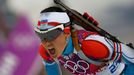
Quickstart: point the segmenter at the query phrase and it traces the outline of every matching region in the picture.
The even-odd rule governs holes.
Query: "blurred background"
[[[45,70],[41,61],[41,58],[38,53],[38,49],[40,41],[38,37],[35,34],[33,30],[33,25],[37,24],[37,23],[39,16],[40,11],[46,7],[54,5],[53,0],[0,0],[0,75],[46,75],[46,74]],[[100,27],[107,31],[113,35],[119,38],[121,42],[128,43],[130,42],[134,44],[134,0],[84,0],[60,0],[64,3],[69,6],[69,7],[78,11],[81,13],[87,12],[91,15],[100,23]],[[63,75],[68,75],[66,70],[64,70]]]

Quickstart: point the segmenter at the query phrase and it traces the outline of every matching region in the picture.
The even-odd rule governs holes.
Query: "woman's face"
[[[66,40],[69,36],[69,34],[65,34],[63,31],[58,37],[51,41],[46,41],[48,40],[43,41],[42,43],[44,47],[50,55],[52,58],[56,58],[60,56],[65,48],[67,44],[66,41]]]

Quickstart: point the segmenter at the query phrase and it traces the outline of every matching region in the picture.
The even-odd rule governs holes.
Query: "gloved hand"
[[[50,56],[46,50],[41,43],[39,50],[39,52],[42,57],[47,63],[51,63],[54,62],[54,59],[51,57]]]

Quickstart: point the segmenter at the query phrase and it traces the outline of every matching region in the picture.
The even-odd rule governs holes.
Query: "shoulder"
[[[104,59],[109,58],[112,54],[113,51],[109,44],[105,39],[105,38],[99,35],[96,34],[94,35],[95,34],[91,35],[93,34],[89,35],[81,42],[81,47],[84,54],[88,57],[90,57],[96,59]]]

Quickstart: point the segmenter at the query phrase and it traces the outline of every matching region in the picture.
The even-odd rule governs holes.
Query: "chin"
[[[57,58],[62,55],[60,54],[55,54],[53,57],[53,58]]]

